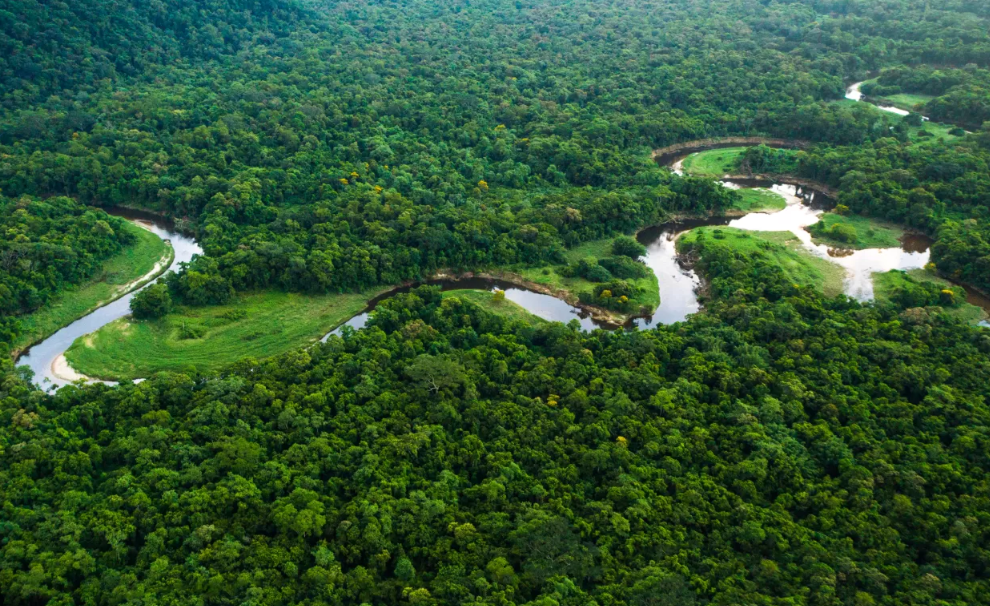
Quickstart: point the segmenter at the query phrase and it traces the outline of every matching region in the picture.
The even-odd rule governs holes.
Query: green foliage
[[[929,281],[917,281],[908,275],[904,275],[900,284],[891,289],[888,296],[891,301],[903,308],[934,306],[942,306],[951,308],[958,307],[964,303],[966,298],[965,292],[962,288],[942,285]]]
[[[990,129],[947,146],[942,144],[922,145],[890,138],[881,139],[867,146],[813,150],[803,157],[800,171],[803,175],[842,187],[837,200],[855,213],[909,226],[937,236],[932,249],[932,260],[944,275],[970,283],[984,289],[990,289],[990,225],[985,218],[990,216],[984,192],[990,191],[990,152]]]
[[[321,3],[260,0],[27,2],[0,9],[0,187],[19,202],[2,199],[0,340],[9,342],[16,318],[90,275],[127,242],[118,223],[80,204],[129,204],[188,219],[205,252],[166,282],[178,310],[156,321],[113,323],[67,352],[76,368],[149,379],[139,385],[67,387],[51,396],[32,390],[0,355],[0,592],[4,604],[472,604],[550,606],[678,604],[955,605],[987,603],[990,344],[985,332],[959,323],[928,286],[901,287],[894,302],[865,305],[837,296],[842,270],[797,248],[791,236],[697,229],[678,242],[705,280],[706,309],[686,323],[644,331],[593,332],[486,310],[509,307],[486,293],[449,297],[425,287],[380,304],[366,329],[312,343],[365,305],[360,289],[422,278],[438,271],[511,266],[584,289],[581,300],[629,314],[643,296],[632,250],[609,252],[609,239],[678,214],[715,215],[740,204],[740,195],[705,177],[677,177],[651,163],[649,149],[693,139],[738,134],[801,138],[818,144],[796,156],[800,176],[828,183],[851,211],[939,235],[932,255],[941,272],[989,288],[990,128],[955,140],[938,123],[913,126],[865,104],[839,103],[845,81],[896,62],[967,67],[882,73],[877,85],[936,96],[924,109],[936,121],[963,122],[985,114],[990,12],[985,2],[685,1],[666,4],[526,1]],[[745,151],[751,165],[791,171],[776,151]],[[551,269],[567,262],[606,281],[562,277]]]
[[[919,269],[905,272],[896,270],[874,274],[873,278],[875,298],[877,302],[894,304],[903,309],[921,306],[938,306],[951,316],[969,324],[977,324],[987,319],[988,315],[984,309],[967,301],[967,294],[963,289],[939,277],[930,270]]]
[[[194,61],[232,55],[256,42],[290,44],[286,37],[303,12],[300,3],[265,0],[231,0],[207,4],[190,0],[112,2],[108,0],[76,0],[68,3],[40,2],[5,4],[0,9],[0,71],[3,75],[3,99],[5,103],[23,102],[78,87],[82,95],[99,91],[105,82],[124,80],[177,58]],[[95,121],[85,114],[75,113],[64,117],[64,126],[71,131],[91,127]]]
[[[0,114],[0,182],[8,194],[66,194],[87,202],[134,204],[192,220],[207,251],[236,292],[272,287],[320,294],[416,280],[439,270],[557,262],[564,247],[637,229],[672,212],[717,213],[733,205],[736,196],[706,179],[671,177],[649,160],[649,149],[689,139],[730,134],[765,134],[855,145],[889,133],[889,126],[867,107],[823,103],[841,97],[844,79],[890,59],[880,48],[895,48],[903,61],[985,62],[989,36],[960,12],[911,0],[892,8],[863,4],[839,10],[800,2],[771,6],[756,0],[735,0],[717,10],[693,0],[664,11],[583,1],[565,11],[538,3],[522,6],[491,0],[466,6],[422,2],[351,7],[241,0],[206,6],[186,0],[108,6],[101,0],[66,5],[21,7],[3,19],[4,78],[13,77]],[[967,45],[928,43],[917,26],[935,21],[947,40],[965,36]],[[59,41],[44,35],[48,23],[58,23]]]
[[[775,149],[762,144],[747,148],[739,160],[739,168],[742,172],[762,174],[793,173],[797,164],[794,152],[789,150]]]
[[[54,600],[123,592],[174,601],[296,603],[315,599],[327,604],[392,603],[588,604],[614,598],[628,604],[771,603],[801,594],[811,603],[983,603],[988,539],[985,435],[989,426],[990,344],[984,335],[940,316],[822,297],[760,262],[724,264],[701,255],[720,297],[690,323],[647,331],[582,333],[560,324],[518,324],[427,287],[382,303],[367,330],[266,361],[249,360],[218,375],[160,374],[137,386],[67,388],[50,397],[31,392],[13,377],[4,379],[0,413],[0,494],[5,506],[0,587],[7,601]],[[723,570],[736,570],[739,582],[725,583]],[[917,553],[923,552],[927,577],[918,573]]]
[[[636,305],[633,300],[640,293],[635,285],[625,280],[617,280],[613,279],[603,284],[598,284],[589,292],[579,293],[579,300],[583,303],[593,305],[622,313],[630,313],[636,310]]]
[[[608,257],[598,260],[598,265],[606,269],[612,275],[621,279],[638,279],[645,278],[652,272],[646,265],[627,256],[616,256],[612,257]]]
[[[717,298],[730,296],[741,283],[747,288],[774,298],[779,297],[781,292],[799,286],[812,288],[829,296],[833,296],[842,292],[845,270],[840,266],[809,252],[791,232],[753,232],[732,228],[715,228],[708,227],[694,229],[677,240],[678,248],[698,269],[712,278],[707,289],[709,295]]]
[[[952,67],[932,67],[924,65],[891,68],[883,71],[876,82],[862,87],[863,92],[876,97],[889,98],[896,102],[898,98],[906,97],[912,101],[910,109],[919,103],[924,106],[923,113],[934,120],[963,125],[975,129],[990,119],[990,104],[987,100],[990,95],[990,72],[983,63],[981,68],[975,62],[961,69]]]
[[[43,306],[32,312],[18,317],[21,336],[12,343],[16,351],[53,334],[66,325],[127,292],[132,286],[136,286],[158,266],[163,272],[173,257],[171,247],[155,234],[129,222],[122,222],[121,228],[133,234],[135,241],[107,260],[92,275],[77,286],[67,288]]]
[[[130,308],[133,316],[138,319],[153,319],[160,318],[168,314],[172,309],[172,303],[168,288],[165,284],[159,283],[155,283],[140,291],[131,299]]]
[[[808,227],[808,231],[818,238],[833,241],[845,245],[855,245],[858,241],[858,234],[856,228],[848,223],[836,222],[829,226],[822,220]]]
[[[633,238],[626,236],[619,236],[613,240],[611,251],[613,255],[628,257],[632,259],[637,259],[646,254],[646,247],[641,244]]]
[[[69,287],[80,284],[100,269],[104,261],[135,241],[134,233],[122,227],[123,220],[109,216],[105,212],[86,207],[68,198],[60,197],[39,201],[26,196],[16,200],[0,196],[0,230],[4,234],[0,241],[0,350],[4,350],[16,341],[21,331],[18,317],[36,310],[52,300]]]
[[[579,277],[594,283],[606,282],[614,278],[627,279],[640,279],[647,278],[651,272],[644,264],[626,256],[614,256],[600,259],[590,258],[580,260],[575,264],[557,269],[561,275],[567,277]]]
[[[376,291],[335,295],[304,295],[273,291],[237,294],[228,304],[220,306],[193,306],[178,304],[171,314],[154,321],[131,321],[125,318],[107,324],[94,333],[73,343],[65,355],[74,368],[88,376],[117,380],[145,378],[158,371],[181,371],[195,368],[205,372],[218,369],[245,358],[264,358],[311,344],[364,309]]]
[[[612,273],[605,267],[599,264],[597,260],[593,258],[583,259],[574,265],[559,269],[561,275],[567,277],[580,277],[591,282],[605,282],[613,278]]]
[[[192,262],[184,265],[181,271],[167,274],[166,281],[168,290],[180,300],[193,305],[222,305],[230,301],[234,294],[234,290],[229,279],[221,273],[219,264],[213,259],[206,257],[196,257]]]

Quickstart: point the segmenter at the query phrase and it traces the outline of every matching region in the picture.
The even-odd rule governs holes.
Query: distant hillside
[[[289,34],[304,12],[297,0],[74,0],[67,2],[52,0],[0,0],[0,89],[7,104],[29,101],[80,85],[91,85],[101,80],[139,74],[149,66],[184,59],[200,59],[235,53],[251,41],[272,42]]]

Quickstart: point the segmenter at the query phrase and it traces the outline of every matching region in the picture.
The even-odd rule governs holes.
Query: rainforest
[[[0,603],[21,606],[213,605],[770,606],[961,606],[990,603],[990,11],[978,0],[373,0],[0,0]]]

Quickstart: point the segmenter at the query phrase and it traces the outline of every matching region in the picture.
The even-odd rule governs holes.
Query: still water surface
[[[30,348],[17,359],[16,364],[29,366],[34,373],[35,382],[45,388],[56,388],[69,383],[53,373],[53,366],[76,339],[95,331],[105,325],[130,313],[130,302],[136,292],[135,291],[92,312],[61,329],[48,338]],[[171,223],[151,214],[120,208],[104,209],[110,214],[130,220],[151,231],[172,245],[175,255],[169,271],[177,270],[180,263],[190,261],[194,255],[201,254],[202,250],[194,239],[177,231]]]
[[[844,293],[863,301],[873,299],[872,273],[897,269],[906,270],[920,268],[928,263],[930,240],[923,236],[906,236],[898,248],[856,250],[836,249],[814,243],[805,228],[817,222],[821,214],[831,206],[831,200],[819,192],[798,186],[749,180],[722,181],[725,186],[733,188],[764,187],[784,197],[787,203],[785,209],[771,213],[752,213],[733,219],[722,217],[673,222],[642,230],[636,238],[648,248],[643,261],[658,276],[661,304],[651,316],[632,319],[627,325],[641,328],[683,321],[701,309],[697,292],[701,282],[695,271],[682,264],[675,247],[677,236],[700,226],[725,225],[751,231],[784,231],[793,233],[810,252],[840,265],[846,270]],[[55,375],[53,367],[74,341],[129,313],[131,293],[79,319],[28,350],[17,360],[17,365],[28,365],[35,374],[35,381],[46,388],[57,388],[69,382]],[[424,283],[439,286],[446,291],[458,289],[504,290],[507,298],[535,315],[550,321],[569,322],[575,319],[583,330],[619,328],[614,325],[594,320],[589,313],[552,296],[532,291],[508,282],[475,278],[462,280],[437,280]],[[125,209],[107,209],[110,213],[136,222],[171,242],[176,256],[169,270],[203,252],[194,239],[177,231],[171,224],[158,217]],[[357,330],[366,324],[370,313],[381,300],[413,288],[404,287],[386,293],[370,301],[367,308],[324,337],[342,333],[345,325]],[[968,292],[970,302],[990,310],[990,300],[975,292]]]

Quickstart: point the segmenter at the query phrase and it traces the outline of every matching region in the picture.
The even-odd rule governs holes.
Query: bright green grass
[[[704,232],[709,241],[717,241],[722,245],[748,255],[760,252],[768,254],[771,260],[782,269],[784,273],[794,284],[811,285],[828,296],[834,296],[843,292],[843,286],[846,273],[842,267],[817,256],[806,249],[798,238],[789,232],[755,232],[726,227],[709,226],[698,228],[680,237],[678,241],[679,248],[689,244]]]
[[[472,289],[459,289],[443,292],[444,297],[456,297],[462,300],[469,301],[478,305],[486,310],[506,317],[512,320],[522,321],[533,325],[546,322],[545,320],[529,312],[521,306],[509,300],[495,301],[492,292]]]
[[[959,139],[960,137],[949,134],[949,131],[956,128],[952,125],[925,121],[921,127],[909,127],[909,132],[911,139],[921,144],[926,144],[941,145],[943,142],[950,143]],[[923,131],[930,133],[932,137],[923,137],[918,135]]]
[[[942,286],[949,287],[953,286],[950,282],[938,276],[933,272],[923,269],[916,269],[905,272],[897,270],[873,274],[874,296],[877,301],[886,302],[890,300],[890,294],[894,288],[904,285],[908,277],[912,278],[916,281],[930,281]],[[980,307],[966,302],[957,307],[944,309],[948,314],[968,323],[975,325],[987,318],[986,312]]]
[[[899,94],[883,97],[883,101],[888,101],[895,107],[909,111],[916,111],[915,106],[927,104],[931,100],[935,98],[931,95],[917,94],[901,93]]]
[[[738,174],[743,171],[740,166],[742,159],[747,147],[729,147],[731,148],[716,149],[693,153],[683,160],[682,167],[685,173],[696,176],[705,176],[715,178],[728,174]],[[781,150],[787,154],[793,154],[793,150]],[[789,155],[789,159],[793,161],[794,155]]]
[[[130,379],[147,377],[156,372],[166,370],[180,371],[189,368],[213,370],[246,357],[261,358],[274,355],[315,342],[335,327],[362,311],[374,293],[355,293],[313,296],[279,292],[261,292],[238,295],[232,303],[220,306],[183,307],[163,318],[151,321],[138,321],[126,317],[106,325],[98,331],[77,340],[65,355],[75,370],[92,377],[104,379]]]
[[[859,249],[874,248],[890,248],[900,246],[900,241],[904,234],[903,230],[895,225],[856,215],[840,215],[833,213],[826,213],[822,215],[820,223],[808,228],[815,242],[845,248]],[[836,225],[844,225],[852,227],[855,231],[855,241],[845,241],[827,233]]]
[[[737,191],[742,199],[731,208],[745,212],[765,212],[783,210],[786,206],[786,201],[784,197],[770,190],[762,188],[746,188]]]
[[[920,127],[909,127],[908,134],[912,141],[924,144],[935,144],[950,143],[960,138],[959,136],[949,134],[949,131],[956,127],[951,125],[927,121]],[[863,102],[858,102],[847,99],[842,99],[832,102],[835,104],[852,106],[857,105],[863,105],[871,108],[879,114],[885,115],[893,122],[899,122],[903,117],[893,113],[884,111],[871,104]],[[920,131],[925,131],[931,134],[931,137],[921,137],[917,135]],[[909,110],[912,108],[903,108]]]
[[[528,281],[548,287],[564,294],[564,298],[571,302],[576,301],[580,292],[591,291],[596,284],[580,277],[563,277],[551,266],[541,268],[520,268],[512,272]],[[626,281],[634,284],[640,291],[631,301],[636,309],[646,307],[652,312],[660,305],[659,284],[656,276],[651,270],[646,277]],[[565,253],[568,263],[575,263],[581,259],[590,258],[600,259],[611,256],[612,238],[587,242],[570,249]]]
[[[123,228],[137,236],[137,241],[104,263],[102,267],[89,281],[69,290],[39,310],[21,318],[22,335],[14,344],[14,349],[19,350],[46,338],[63,327],[101,306],[133,290],[128,285],[149,273],[162,258],[167,256],[167,262],[163,264],[163,270],[170,263],[173,253],[171,247],[154,233],[127,222]]]
[[[682,165],[685,173],[698,176],[719,177],[726,174],[738,172],[739,162],[747,147],[733,147],[704,151],[692,154],[685,158]]]

